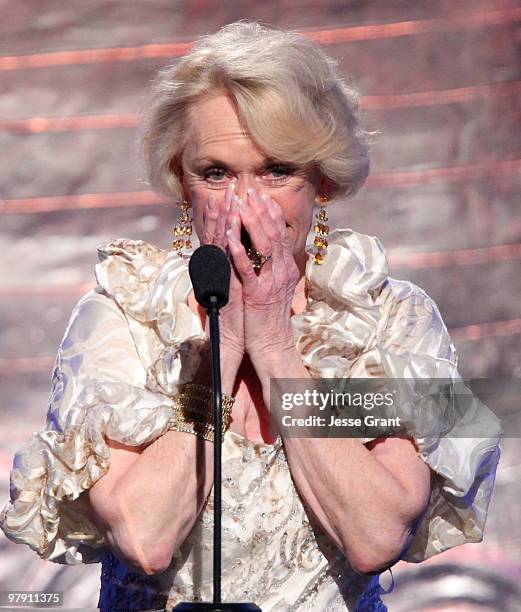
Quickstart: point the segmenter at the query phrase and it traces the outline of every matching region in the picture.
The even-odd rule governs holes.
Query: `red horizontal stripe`
[[[488,322],[479,324],[469,325],[451,329],[450,332],[452,338],[455,342],[476,341],[487,338],[517,334],[521,333],[521,318],[512,320]]]
[[[15,133],[36,133],[60,131],[73,131],[95,129],[136,128],[138,121],[138,116],[135,112],[126,114],[92,115],[60,117],[39,117],[23,118],[0,121],[0,131]]]
[[[81,194],[6,200],[0,201],[0,213],[21,213],[48,212],[62,210],[71,210],[97,208],[109,208],[131,206],[148,206],[162,204],[168,202],[159,195],[151,191],[135,191],[133,192],[122,192],[91,194]]]
[[[425,170],[400,172],[398,171],[382,172],[374,174],[368,177],[366,184],[369,187],[380,187],[403,186],[441,182],[454,182],[485,177],[490,177],[501,176],[507,174],[516,174],[521,168],[521,160],[503,160],[499,161],[483,162],[461,166],[454,166],[442,168],[434,168]]]
[[[155,58],[171,58],[183,55],[190,49],[192,43],[167,43],[163,44],[150,44],[134,47],[122,47],[95,49],[61,51],[15,56],[6,56],[0,57],[0,70],[7,71],[80,64],[105,63],[124,61],[131,61]]]
[[[368,25],[311,32],[301,32],[313,40],[325,45],[366,40],[382,39],[422,34],[427,32],[446,31],[450,29],[465,29],[485,27],[509,23],[521,19],[521,8],[515,7],[510,9],[476,12],[463,12],[454,14],[449,17],[434,18],[422,20],[414,20],[383,24]]]
[[[521,258],[521,244],[514,244],[498,245],[471,249],[439,251],[435,252],[419,252],[389,253],[388,258],[391,266],[399,268],[435,268],[447,266],[475,265],[501,261],[511,261]],[[30,286],[0,286],[0,299],[72,299],[79,298],[95,286],[94,282],[70,285]]]
[[[388,258],[391,265],[400,268],[436,268],[457,265],[474,265],[485,263],[503,261],[511,261],[521,258],[521,244],[506,244],[470,249],[451,250],[430,252],[402,253],[390,253]]]
[[[478,341],[483,339],[521,333],[521,319],[513,319],[513,320],[489,322],[478,324],[474,324],[456,328],[449,330],[452,338],[455,342]],[[0,358],[0,372],[4,375],[8,375],[35,372],[47,372],[54,366],[55,357],[43,356],[41,357],[6,357]]]
[[[96,285],[93,283],[82,283],[71,285],[27,286],[8,286],[0,287],[0,299],[37,299],[41,298],[48,299],[57,299],[78,298],[82,296]]]
[[[45,356],[40,357],[24,357],[0,358],[0,374],[2,376],[21,373],[40,372],[48,372],[53,366],[55,361],[55,357]]]
[[[359,41],[399,37],[439,31],[444,32],[450,29],[464,29],[494,26],[521,20],[521,7],[500,10],[477,12],[462,12],[447,17],[382,24],[355,26],[327,30],[303,31],[304,35],[325,45]],[[132,61],[153,58],[174,58],[187,52],[192,42],[176,43],[149,44],[136,47],[121,47],[102,49],[74,50],[42,53],[18,56],[8,56],[0,57],[0,70],[16,70],[77,64],[100,63],[123,61]]]
[[[151,191],[137,191],[94,194],[84,194],[0,200],[0,213],[41,213],[62,210],[73,210],[95,208],[109,208],[129,206],[148,206],[168,203],[167,199]],[[402,172],[398,171],[374,173],[367,179],[366,186],[370,188],[397,187],[440,182],[452,182],[487,177],[492,178],[517,173],[521,168],[521,160],[504,160],[502,161],[483,162],[464,166],[456,166],[445,168],[436,168],[427,170]]]
[[[491,97],[497,97],[515,94],[521,94],[521,81],[514,81],[487,85],[471,86],[463,88],[399,94],[371,95],[361,97],[361,104],[364,109],[384,109],[429,106],[465,102]],[[12,119],[0,121],[0,131],[15,133],[32,133],[36,134],[44,132],[89,130],[94,129],[136,128],[139,117],[137,113],[125,113],[127,114],[86,115],[58,117],[36,117]]]
[[[468,102],[478,99],[503,96],[521,93],[521,81],[512,81],[483,85],[471,86],[459,88],[400,94],[368,95],[361,98],[363,109],[378,109],[401,108],[430,106],[454,103]]]

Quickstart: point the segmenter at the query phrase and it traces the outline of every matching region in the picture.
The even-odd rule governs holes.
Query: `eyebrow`
[[[210,165],[220,167],[231,168],[232,166],[228,163],[223,160],[220,160],[214,157],[200,157],[195,159],[194,160],[194,164],[199,166],[204,165]],[[262,169],[268,165],[286,163],[271,157],[267,157],[259,166],[258,169]]]

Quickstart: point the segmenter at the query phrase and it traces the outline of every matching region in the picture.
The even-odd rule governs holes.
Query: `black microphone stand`
[[[207,311],[210,327],[211,354],[212,364],[212,383],[214,398],[214,523],[213,546],[213,602],[183,602],[175,606],[173,610],[184,612],[189,611],[239,612],[262,612],[260,608],[252,603],[221,603],[221,488],[221,459],[222,453],[221,448],[222,444],[221,439],[222,419],[221,406],[222,402],[220,356],[219,315],[219,307],[218,299],[214,296],[210,296]]]

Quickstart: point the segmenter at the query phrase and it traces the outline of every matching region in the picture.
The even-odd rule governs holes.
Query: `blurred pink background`
[[[303,32],[322,42],[360,89],[368,128],[382,131],[372,147],[372,174],[357,197],[328,209],[331,224],[378,236],[388,250],[392,276],[410,280],[424,288],[439,306],[460,355],[460,371],[464,377],[521,377],[521,218],[519,211],[521,148],[519,133],[521,6],[516,0],[420,1],[395,0],[220,2],[211,0],[130,2],[121,0],[3,0],[0,27],[0,137],[2,157],[0,184],[0,505],[7,500],[11,457],[32,432],[44,427],[53,359],[73,306],[92,284],[97,244],[113,237],[141,238],[168,249],[176,210],[150,191],[142,177],[136,152],[137,118],[154,72],[183,53],[192,39],[237,19],[249,19]],[[521,499],[519,439],[505,439],[484,543],[457,548],[418,566],[401,563],[394,569],[396,588],[385,600],[392,610],[521,610],[521,529],[518,510]],[[64,590],[65,608],[96,608],[100,565],[68,567],[44,562],[26,547],[12,544],[1,534],[0,539],[0,590]]]

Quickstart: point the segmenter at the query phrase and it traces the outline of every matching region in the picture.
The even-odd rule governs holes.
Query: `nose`
[[[252,188],[257,188],[256,182],[251,174],[247,173],[241,173],[237,179],[236,188],[236,192],[237,196],[244,200],[247,195],[247,189],[251,187]]]

